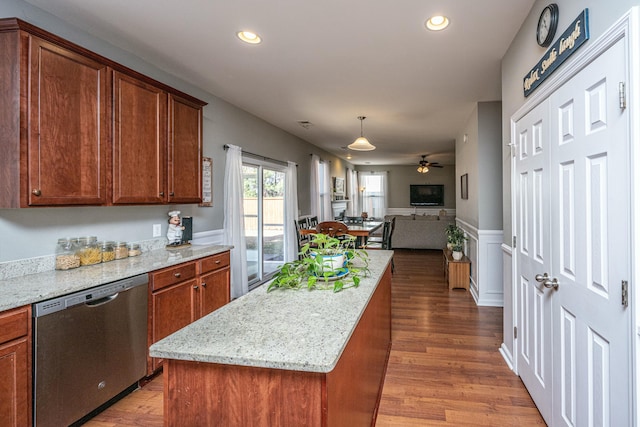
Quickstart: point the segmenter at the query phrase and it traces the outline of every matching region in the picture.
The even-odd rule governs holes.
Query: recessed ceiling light
[[[446,16],[440,15],[436,15],[431,17],[427,20],[425,24],[427,28],[433,31],[439,31],[447,28],[450,22]]]
[[[241,31],[237,33],[237,37],[241,40],[247,43],[252,44],[257,44],[261,43],[262,40],[261,40],[260,36],[255,33],[248,31]]]

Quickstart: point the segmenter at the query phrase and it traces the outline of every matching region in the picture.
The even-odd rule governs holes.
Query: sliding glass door
[[[244,205],[244,220],[246,240],[248,272],[248,281],[250,289],[269,279],[284,262],[284,205],[285,183],[285,171],[283,167],[264,162],[245,159],[243,163]]]

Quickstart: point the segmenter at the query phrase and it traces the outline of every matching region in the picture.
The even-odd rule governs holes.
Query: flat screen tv
[[[444,185],[438,184],[433,185],[410,185],[410,206],[444,206]]]

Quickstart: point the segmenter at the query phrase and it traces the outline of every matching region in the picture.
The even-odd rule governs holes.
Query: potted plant
[[[298,259],[282,265],[267,288],[268,293],[276,288],[289,289],[299,289],[306,285],[309,290],[314,289],[331,290],[338,292],[343,289],[358,286],[362,275],[368,274],[368,253],[364,250],[355,250],[356,236],[346,235],[341,239],[320,233],[312,235],[310,242],[301,247]],[[355,266],[353,260],[361,260],[363,265]]]
[[[453,243],[455,239],[455,235],[456,235],[459,229],[459,228],[456,224],[452,223],[445,227],[445,233],[447,237],[447,249],[452,250]]]
[[[456,226],[456,230],[451,233],[450,240],[451,248],[452,252],[452,256],[454,260],[458,261],[462,259],[465,241],[469,240],[465,235],[463,230]]]

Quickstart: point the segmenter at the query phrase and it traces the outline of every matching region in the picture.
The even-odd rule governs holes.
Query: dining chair
[[[383,226],[382,235],[380,240],[373,240],[373,237],[369,238],[365,247],[367,249],[390,249],[389,243],[390,241],[391,224],[391,220],[389,220],[384,222]]]
[[[309,228],[307,218],[304,219],[294,220],[296,230],[296,234],[298,246],[298,251],[299,253],[303,245],[309,243],[310,239],[308,235],[301,234],[300,230],[303,229]]]
[[[344,222],[338,221],[323,221],[318,224],[316,228],[316,232],[328,235],[332,237],[336,237],[348,234],[348,226]]]
[[[391,250],[392,248],[391,240],[394,228],[395,228],[395,216],[393,219],[385,221],[383,227],[382,236],[382,240],[379,242],[371,242],[370,238],[365,247],[366,250]],[[395,268],[394,261],[392,257],[391,262],[391,270],[393,274]]]
[[[307,218],[308,228],[316,228],[318,224],[318,217],[316,216],[312,216]]]

